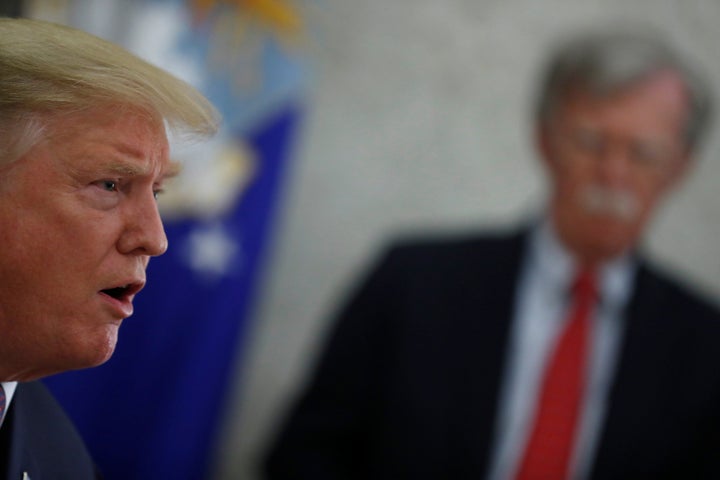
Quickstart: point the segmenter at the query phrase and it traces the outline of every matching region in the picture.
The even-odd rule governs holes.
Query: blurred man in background
[[[202,136],[214,133],[217,123],[216,112],[204,97],[185,83],[108,42],[74,29],[45,22],[4,18],[0,20],[0,233],[3,248],[0,257],[0,374],[0,393],[0,474],[5,478],[96,478],[95,467],[80,438],[65,415],[37,379],[63,371],[100,365],[112,355],[121,321],[133,314],[133,298],[145,285],[145,273],[150,257],[163,254],[168,246],[155,201],[166,179],[178,169],[170,160],[165,125]]]
[[[645,260],[636,248],[655,208],[689,171],[710,113],[710,97],[698,74],[658,38],[627,33],[584,35],[565,43],[551,59],[541,87],[537,111],[537,148],[551,185],[546,209],[532,224],[514,232],[494,232],[466,238],[413,240],[392,247],[343,309],[312,378],[277,439],[266,464],[270,479],[447,479],[460,478],[527,479],[601,478],[605,479],[718,478],[720,468],[720,314],[715,307]]]

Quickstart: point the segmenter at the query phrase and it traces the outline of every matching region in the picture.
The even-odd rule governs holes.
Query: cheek
[[[545,158],[548,173],[555,183],[562,185],[574,185],[585,181],[592,178],[594,174],[592,167],[592,162],[587,159],[580,158],[568,152],[563,148],[557,147],[549,150]]]
[[[97,223],[92,229],[86,228],[79,224],[72,224],[57,217],[55,219],[34,217],[22,222],[10,231],[3,230],[0,235],[4,251],[0,264],[0,278],[13,280],[6,283],[0,294],[10,298],[11,302],[20,297],[25,302],[42,302],[59,310],[72,309],[70,300],[78,290],[88,287],[88,282],[108,255],[110,239],[98,234],[102,230]]]
[[[665,179],[655,178],[646,178],[645,181],[639,180],[636,182],[634,192],[645,207],[649,209],[655,206],[665,195],[668,189],[668,183]]]
[[[4,237],[7,256],[12,258],[9,263],[14,264],[19,274],[33,278],[40,282],[50,274],[56,265],[65,263],[68,259],[68,248],[72,243],[72,238],[62,238],[56,225],[35,219],[30,219],[16,227],[13,231]]]
[[[35,219],[35,225],[26,229],[25,233],[34,238],[25,238],[26,242],[33,245],[35,250],[43,256],[49,257],[54,264],[66,264],[66,268],[77,269],[81,270],[98,261],[98,257],[106,254],[109,249],[115,245],[119,229],[115,217],[110,213],[82,207],[75,204],[70,204],[52,211],[44,212]]]
[[[20,281],[26,277],[39,279],[43,279],[43,272],[52,263],[54,246],[50,242],[49,229],[42,226],[43,222],[39,222],[31,216],[23,221],[4,218],[0,221],[3,226],[0,241],[3,245],[2,268],[3,278],[12,278]]]
[[[596,182],[591,172],[581,168],[571,163],[558,164],[556,169],[552,173],[552,180],[555,191],[559,197],[568,200],[575,197],[578,193]]]

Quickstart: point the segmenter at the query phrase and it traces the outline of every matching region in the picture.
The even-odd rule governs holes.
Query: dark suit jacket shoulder
[[[485,393],[500,381],[503,343],[508,327],[507,317],[511,314],[515,285],[525,234],[513,233],[455,238],[437,237],[398,241],[385,251],[341,308],[311,380],[286,422],[266,462],[268,478],[362,479],[409,478],[455,478],[472,472],[481,479],[493,425],[485,417],[495,409],[496,398]]]
[[[631,478],[665,479],[684,478],[720,478],[720,394],[720,313],[715,305],[665,272],[642,261],[635,282],[633,296],[625,314],[625,331],[616,376],[609,397],[609,409],[593,472],[593,478],[602,479]]]
[[[0,456],[5,463],[2,470],[6,472],[6,479],[22,479],[25,471],[31,480],[100,479],[93,462],[80,436],[60,406],[41,382],[19,383],[5,420],[0,430]]]

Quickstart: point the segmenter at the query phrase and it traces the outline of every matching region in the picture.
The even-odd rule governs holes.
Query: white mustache
[[[629,191],[623,190],[612,189],[595,185],[591,185],[583,190],[580,195],[580,201],[582,206],[589,212],[595,214],[603,214],[612,216],[625,221],[633,220],[639,213],[639,202],[636,196]]]

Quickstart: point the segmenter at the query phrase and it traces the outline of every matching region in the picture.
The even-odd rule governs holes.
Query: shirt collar
[[[573,279],[576,268],[574,258],[559,239],[550,220],[546,217],[536,225],[531,234],[530,245],[531,261],[545,284],[556,292],[567,292]],[[627,254],[610,261],[600,267],[598,282],[601,300],[603,306],[623,307],[630,297],[634,275],[637,265],[632,255]]]
[[[3,415],[0,419],[0,426],[1,426],[7,413],[8,409],[10,405],[15,392],[17,386],[17,382],[1,382],[2,386],[4,390],[6,399],[5,404],[5,410]]]

